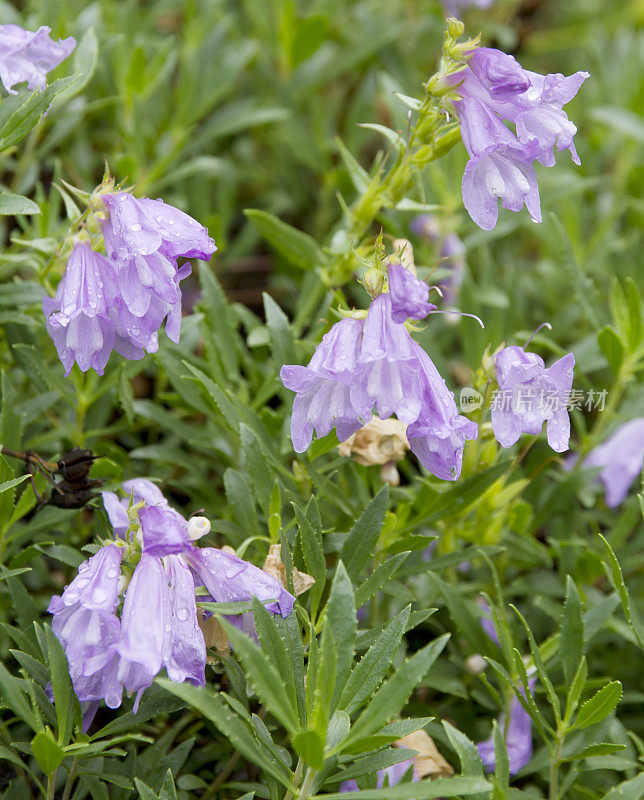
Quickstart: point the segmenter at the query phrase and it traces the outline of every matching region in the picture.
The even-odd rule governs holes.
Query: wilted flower
[[[414,779],[418,780],[428,776],[438,776],[447,777],[453,774],[454,770],[438,750],[433,739],[422,729],[409,734],[394,742],[394,746],[418,751],[412,758],[414,766]]]
[[[496,355],[496,372],[499,391],[493,402],[491,413],[493,431],[496,439],[504,447],[509,447],[516,443],[522,433],[537,434],[541,431],[543,422],[547,420],[547,436],[550,447],[557,452],[564,452],[568,447],[570,432],[570,423],[567,406],[573,380],[574,355],[570,352],[546,369],[542,358],[536,354],[527,352],[520,346],[511,346],[503,349]]]
[[[287,588],[286,570],[281,557],[281,545],[274,544],[269,546],[269,551],[265,560],[262,570],[270,576],[278,580],[283,587]],[[307,591],[315,584],[315,580],[311,575],[301,572],[295,567],[292,568],[292,579],[294,591],[297,597]]]
[[[410,447],[406,434],[406,425],[394,417],[382,421],[377,415],[373,415],[371,420],[338,447],[340,455],[347,457],[352,457],[358,463],[366,466],[379,465],[383,466],[381,473],[382,480],[393,485],[398,485],[400,480],[395,466],[396,462],[403,459]]]
[[[509,771],[513,776],[530,762],[533,750],[532,739],[532,726],[530,717],[521,704],[517,697],[513,695],[510,706],[507,722],[505,714],[501,714],[498,720],[499,728],[505,732],[505,741],[509,762]],[[495,771],[495,753],[494,738],[493,733],[489,738],[476,744],[483,766],[489,771]],[[527,682],[532,693],[537,679],[533,678]],[[521,694],[525,696],[524,690],[520,688]]]
[[[501,198],[505,209],[519,212],[524,202],[534,222],[541,222],[540,202],[536,177],[532,164],[536,160],[548,167],[555,165],[554,146],[558,151],[569,149],[575,163],[580,163],[572,141],[577,129],[563,110],[563,106],[573,98],[589,74],[582,71],[568,77],[558,74],[541,75],[524,69],[513,57],[493,48],[478,48],[472,53],[466,69],[449,76],[461,99],[455,101],[454,106],[461,123],[461,133],[470,158],[463,177],[463,201],[473,220],[481,227],[488,230],[494,227],[498,218],[497,198]],[[516,135],[503,123],[504,119],[515,125]]]
[[[33,33],[13,24],[0,25],[0,80],[6,90],[12,94],[18,94],[13,87],[17,84],[27,81],[27,87],[32,90],[43,90],[46,85],[46,75],[70,55],[76,45],[76,41],[72,36],[55,42],[50,36],[50,27],[43,26]]]
[[[631,485],[637,476],[642,472],[644,455],[644,417],[639,417],[631,420],[617,428],[612,435],[600,445],[591,451],[581,464],[585,467],[602,467],[599,477],[605,487],[606,492],[605,496],[606,504],[612,508],[618,506],[625,498]]]
[[[296,392],[291,422],[291,434],[295,451],[302,452],[310,445],[314,429],[318,436],[325,436],[335,427],[339,439],[345,440],[371,419],[374,411],[382,421],[394,415],[408,427],[407,435],[411,448],[425,467],[442,479],[455,480],[460,473],[464,441],[477,436],[477,425],[458,414],[453,395],[425,352],[411,337],[404,324],[395,322],[392,317],[392,299],[387,292],[374,298],[365,320],[345,319],[335,324],[323,338],[307,368],[285,364],[279,374],[285,386]]]

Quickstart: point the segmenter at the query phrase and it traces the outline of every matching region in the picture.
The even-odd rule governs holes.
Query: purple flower
[[[285,617],[291,613],[294,603],[294,597],[284,588],[280,582],[262,570],[232,554],[215,548],[205,547],[193,549],[185,553],[185,560],[194,572],[196,585],[204,585],[215,602],[231,602],[248,601],[254,596],[260,600],[270,612]]]
[[[436,306],[428,301],[429,295],[429,287],[427,283],[418,279],[400,263],[389,263],[388,268],[389,293],[393,319],[394,323],[404,323],[408,318],[419,320],[427,316]]]
[[[513,57],[493,48],[476,48],[465,69],[448,77],[462,98],[453,104],[460,120],[463,140],[471,158],[463,177],[463,201],[473,220],[484,229],[494,228],[498,214],[496,198],[501,196],[505,209],[519,211],[524,202],[534,222],[542,221],[536,177],[532,164],[536,160],[548,167],[555,165],[554,150],[570,150],[574,162],[580,164],[573,142],[576,129],[563,110],[563,106],[573,98],[589,74],[582,71],[568,77],[558,74],[541,75],[524,69]],[[516,137],[504,123],[503,119],[515,125]]]
[[[397,785],[408,771],[414,764],[413,757],[406,760],[379,770],[377,773],[377,789],[384,788],[385,777],[388,779],[388,786],[392,787]],[[345,781],[341,784],[340,791],[342,793],[356,791],[360,791],[357,781],[354,779]],[[412,772],[412,781],[416,782],[418,780]]]
[[[340,439],[345,440],[359,429],[366,420],[361,420],[352,400],[352,387],[357,370],[357,362],[364,324],[362,320],[346,318],[336,323],[322,339],[307,367],[295,365],[283,365],[280,371],[280,377],[285,387],[297,393],[293,406],[291,421],[291,438],[296,452],[304,452],[310,444],[314,431],[319,438],[325,436],[335,427]]]
[[[533,162],[537,156],[538,144],[534,140],[523,145],[503,123],[499,117],[477,98],[472,97],[455,103],[459,115],[463,140],[470,157],[462,178],[462,191],[464,205],[475,223],[485,230],[493,230],[498,218],[498,198],[501,198],[503,207],[514,212],[520,211],[524,203],[534,222],[541,222],[540,198]]]
[[[177,272],[177,259],[195,257],[208,261],[216,249],[214,241],[203,226],[181,211],[158,200],[138,199],[126,192],[101,195],[110,217],[103,225],[103,234],[108,255],[114,263],[124,304],[134,317],[143,318],[150,312],[155,321],[162,310],[170,314],[180,301],[179,279],[187,277],[187,272]]]
[[[450,271],[450,275],[438,283],[443,291],[443,306],[445,310],[453,310],[457,308],[466,267],[464,255],[466,251],[465,245],[455,233],[448,233],[443,235],[437,218],[430,214],[422,214],[415,218],[410,225],[413,232],[431,242],[436,241],[440,243],[439,255],[440,259],[439,266]],[[450,321],[461,320],[459,316],[451,315],[446,319]]]
[[[143,552],[156,556],[164,556],[183,552],[192,546],[192,541],[188,535],[188,527],[186,521],[180,514],[170,507],[146,506],[139,511],[143,546]]]
[[[603,483],[606,491],[605,498],[607,506],[613,508],[621,504],[635,478],[642,472],[644,455],[644,416],[633,419],[622,425],[607,439],[600,445],[591,451],[582,463],[584,467],[602,467],[599,477]]]
[[[530,716],[524,709],[517,697],[513,696],[510,705],[509,716],[506,728],[506,719],[505,714],[501,714],[498,721],[500,729],[505,732],[505,740],[509,761],[509,768],[510,774],[514,775],[530,762],[533,750],[532,741],[532,729]],[[490,772],[495,770],[495,753],[494,738],[493,733],[489,738],[476,744],[483,766]],[[530,691],[533,691],[536,679],[528,680]],[[521,694],[526,695],[521,687]]]
[[[167,578],[169,583],[170,603],[170,629],[169,633],[170,643],[165,662],[168,678],[176,682],[188,681],[194,684],[205,686],[205,677],[206,649],[203,635],[198,624],[194,580],[191,572],[181,556],[168,556],[165,560]]]
[[[161,559],[143,553],[135,570],[126,592],[121,619],[121,635],[116,646],[120,659],[118,666],[118,679],[125,687],[129,695],[138,692],[135,708],[137,708],[142,692],[151,685],[155,676],[165,665],[169,646],[170,616],[170,601],[167,577]]]
[[[484,597],[481,596],[476,599],[477,604],[481,610],[481,615],[479,619],[480,624],[486,634],[495,644],[500,645],[500,640],[493,621],[490,607]]]
[[[477,425],[458,415],[453,395],[425,352],[411,337],[404,324],[395,322],[392,316],[392,300],[388,292],[374,297],[366,321],[347,319],[335,324],[319,345],[308,367],[283,365],[280,375],[285,386],[297,392],[291,422],[291,434],[295,450],[300,453],[309,446],[314,429],[318,436],[326,435],[335,426],[339,439],[344,440],[371,419],[374,410],[382,420],[394,415],[408,426],[407,435],[412,449],[424,466],[443,479],[454,480],[460,473],[464,441],[477,436]]]
[[[121,697],[121,688],[114,671],[116,646],[120,633],[120,623],[114,611],[118,601],[118,587],[123,549],[113,544],[107,544],[91,558],[80,565],[77,575],[61,596],[53,596],[47,610],[53,615],[52,628],[65,650],[75,691],[81,702],[94,701],[104,698],[110,707],[119,706]]]
[[[54,298],[44,297],[42,306],[48,332],[54,342],[60,359],[68,376],[75,360],[84,373],[91,367],[102,376],[115,340],[114,326],[110,318],[104,281],[110,280],[112,273],[111,266],[105,257],[95,252],[86,244],[76,244],[68,262],[66,271],[59,284]]]
[[[534,353],[527,353],[522,347],[512,346],[499,351],[496,358],[496,368],[499,391],[493,401],[491,414],[493,431],[496,439],[504,447],[509,447],[516,443],[522,433],[537,434],[541,431],[543,422],[547,420],[547,436],[550,447],[557,452],[563,452],[568,449],[570,422],[566,405],[571,391],[575,360],[572,353],[567,354],[546,369],[543,359]]]
[[[544,76],[533,72],[525,71],[530,80],[530,86],[525,95],[527,107],[516,115],[515,121],[518,138],[524,143],[535,139],[539,146],[537,160],[545,166],[550,167],[555,165],[554,146],[559,151],[569,150],[574,163],[578,166],[581,162],[575,148],[573,138],[577,131],[576,127],[568,118],[563,108],[577,93],[582,84],[589,76],[588,72],[580,71],[570,76],[566,77],[561,74],[551,74]]]
[[[448,14],[452,16],[458,16],[470,7],[474,7],[482,9],[486,9],[491,7],[494,1],[495,0],[442,0],[443,7]]]
[[[0,80],[6,90],[12,94],[18,94],[12,87],[26,81],[29,89],[43,90],[46,85],[46,75],[70,55],[76,45],[76,41],[72,36],[57,42],[50,38],[50,28],[44,25],[34,32],[25,30],[15,24],[0,25]]]
[[[423,381],[422,409],[418,419],[407,428],[407,435],[411,448],[423,466],[442,480],[456,480],[460,475],[465,440],[477,439],[478,429],[476,423],[459,414],[454,399],[453,393],[448,390],[444,380],[429,357],[419,345],[415,344],[421,374]]]

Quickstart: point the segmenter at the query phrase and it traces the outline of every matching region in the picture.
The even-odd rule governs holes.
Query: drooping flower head
[[[540,433],[543,423],[547,421],[547,436],[550,447],[557,452],[563,452],[568,449],[570,422],[567,407],[573,379],[574,356],[570,352],[546,369],[543,358],[534,353],[527,352],[520,346],[511,346],[503,349],[496,355],[496,372],[499,391],[494,398],[491,411],[492,425],[495,437],[503,447],[509,447],[516,443],[522,433],[535,434]]]
[[[394,307],[404,316],[425,312],[425,298],[414,296],[408,304],[404,298],[397,303],[389,292],[374,297],[365,320],[347,319],[337,322],[323,338],[307,368],[288,364],[282,367],[280,376],[285,386],[296,392],[291,421],[291,434],[295,451],[302,452],[309,446],[314,431],[321,437],[335,428],[339,439],[343,442],[370,420],[374,411],[382,421],[394,415],[407,426],[407,435],[411,448],[425,467],[441,478],[454,481],[460,472],[464,441],[477,436],[476,425],[458,414],[453,396],[426,353],[411,337],[404,323],[394,321]]]
[[[43,26],[33,33],[13,24],[0,25],[0,80],[6,90],[12,94],[18,94],[13,86],[27,81],[27,87],[32,90],[43,90],[46,85],[46,75],[70,55],[76,45],[76,41],[72,36],[55,42],[50,36],[50,27]]]
[[[167,335],[172,341],[179,342],[181,323],[181,297],[180,282],[191,273],[190,263],[178,264],[176,259],[197,257],[207,261],[217,248],[206,229],[189,216],[159,200],[137,199],[127,192],[103,193],[99,191],[91,202],[102,211],[102,229],[106,256],[95,251],[86,243],[76,243],[55,298],[44,298],[43,305],[48,329],[68,375],[75,359],[82,371],[92,368],[102,375],[112,348],[128,359],[139,359],[158,350],[158,331],[164,323]]]
[[[470,158],[463,177],[463,201],[473,220],[481,227],[488,230],[494,227],[498,218],[497,198],[501,198],[505,209],[519,212],[524,202],[534,222],[541,222],[540,202],[536,177],[532,164],[535,160],[548,167],[555,165],[554,150],[570,150],[574,163],[580,163],[572,140],[577,129],[563,110],[563,106],[573,98],[589,74],[581,71],[567,78],[560,74],[541,75],[524,69],[513,57],[493,48],[478,48],[472,53],[466,68],[448,77],[460,97],[454,104],[461,126],[462,137]],[[516,133],[512,132],[504,121],[513,123]]]
[[[385,780],[387,780],[387,785],[390,787],[396,786],[401,780],[407,772],[413,768],[414,762],[412,757],[396,764],[378,770],[376,788],[380,789],[385,786]],[[341,784],[340,792],[343,793],[347,792],[360,791],[357,781],[353,779],[345,781]],[[418,778],[414,776],[412,770],[412,780],[417,782]]]
[[[530,717],[521,704],[517,697],[513,695],[506,723],[506,714],[501,714],[498,720],[499,728],[505,732],[505,741],[509,762],[509,771],[512,776],[518,772],[530,762],[533,750],[532,737],[532,725]],[[478,753],[485,768],[492,773],[495,769],[495,755],[494,734],[487,739],[477,743]],[[534,689],[536,678],[530,678],[528,683],[531,693]],[[520,688],[521,694],[525,696],[524,689]]]
[[[439,285],[443,292],[443,298],[442,307],[447,311],[454,310],[458,307],[460,292],[466,269],[465,258],[466,248],[458,235],[452,232],[443,233],[437,218],[431,214],[427,213],[418,216],[412,222],[410,226],[413,232],[430,242],[436,242],[440,243],[439,256],[439,267],[449,270],[449,277],[438,281]],[[446,317],[448,322],[460,321],[460,316],[453,314]]]
[[[112,267],[105,257],[93,251],[87,244],[77,243],[69,259],[65,273],[59,284],[54,298],[44,297],[42,306],[48,332],[54,342],[60,359],[68,376],[75,360],[84,373],[91,367],[99,374],[103,374],[106,364],[115,341],[114,325],[109,315],[108,294],[105,283],[113,280]]]
[[[429,302],[429,287],[427,283],[418,279],[407,269],[401,264],[393,262],[388,265],[388,279],[389,295],[391,302],[392,318],[395,323],[404,323],[407,319],[422,320],[437,306]]]
[[[150,481],[138,479],[123,485],[136,503],[132,507],[112,492],[104,492],[105,506],[117,537],[79,568],[79,573],[61,596],[52,598],[49,608],[54,617],[52,625],[66,652],[74,688],[86,711],[85,722],[88,726],[101,698],[112,708],[120,706],[123,688],[129,696],[136,693],[135,713],[143,693],[164,668],[170,680],[205,685],[206,646],[199,624],[195,586],[205,584],[213,600],[250,600],[254,595],[263,601],[270,612],[286,616],[292,611],[294,599],[276,579],[237,557],[212,548],[197,548],[193,542],[209,531],[210,525],[205,518],[193,518],[189,523],[170,506],[158,488]],[[252,614],[245,618],[245,628],[252,634]],[[120,619],[118,613],[119,595],[125,590]]]
[[[614,508],[621,504],[625,498],[632,483],[642,473],[644,456],[644,417],[637,417],[620,426],[600,445],[591,451],[581,464],[585,467],[601,467],[599,478],[605,486],[605,498],[607,506]]]

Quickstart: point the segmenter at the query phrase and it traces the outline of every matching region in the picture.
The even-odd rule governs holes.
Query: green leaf
[[[498,653],[498,649],[482,629],[479,621],[479,617],[472,609],[472,603],[466,603],[456,589],[441,579],[434,572],[428,572],[429,577],[438,587],[446,601],[451,618],[458,629],[462,632],[473,652],[477,652],[483,655],[492,655]]]
[[[292,738],[292,745],[298,757],[302,758],[305,763],[317,770],[322,770],[324,763],[324,750],[325,744],[318,731],[307,729],[299,732]]]
[[[644,794],[644,772],[636,777],[621,783],[609,790],[601,800],[640,800]]]
[[[355,580],[358,576],[362,568],[373,554],[379,537],[388,503],[388,486],[386,483],[356,521],[342,547],[340,557],[345,565],[348,574]]]
[[[303,683],[297,684],[291,660],[287,650],[287,642],[279,630],[277,620],[265,608],[262,603],[257,597],[252,597],[252,603],[253,613],[257,632],[262,651],[272,665],[276,668],[279,675],[289,696],[291,704],[294,708],[297,707],[297,699],[298,693],[302,693],[304,689]]]
[[[54,703],[58,727],[58,743],[64,746],[68,743],[71,735],[72,723],[71,705],[72,701],[72,687],[66,655],[59,640],[49,626],[45,626],[45,634],[47,645],[47,654],[55,703]]]
[[[607,684],[588,700],[582,704],[572,727],[576,729],[584,728],[594,724],[606,718],[615,708],[619,702],[622,696],[622,684],[618,681],[612,681]]]
[[[350,714],[357,710],[376,689],[386,674],[400,645],[409,616],[411,606],[407,606],[397,616],[392,619],[381,633],[376,641],[363,656],[359,663],[354,667],[341,695],[339,706]]]
[[[327,794],[315,794],[319,800],[412,800],[432,800],[436,798],[451,798],[466,795],[466,796],[490,792],[491,784],[483,779],[459,776],[448,778],[440,778],[432,780],[426,780],[416,783],[410,783],[379,789]]]
[[[179,684],[169,680],[156,678],[156,682],[168,692],[182,699],[210,721],[229,739],[231,744],[244,756],[274,778],[287,789],[296,793],[296,789],[291,782],[291,775],[276,762],[272,754],[260,745],[248,725],[236,714],[232,712],[230,706],[221,698],[221,694],[185,683]]]
[[[235,655],[241,662],[248,678],[255,691],[266,707],[289,732],[293,733],[299,728],[298,717],[294,700],[289,694],[283,683],[283,678],[259,647],[247,636],[232,625],[222,616],[221,622],[235,651]]]
[[[569,721],[576,709],[586,684],[588,675],[587,659],[583,655],[579,663],[577,671],[570,685],[568,692],[566,705],[565,720]]]
[[[627,745],[615,743],[598,743],[600,744],[589,745],[582,750],[570,756],[561,759],[562,762],[570,762],[583,759],[608,755],[625,749]]]
[[[601,330],[597,336],[597,341],[600,348],[607,360],[613,373],[617,374],[624,359],[625,349],[621,339],[612,327],[606,326]]]
[[[228,468],[224,474],[224,485],[227,498],[236,520],[242,529],[249,537],[260,535],[253,493],[251,486],[245,474],[232,468]]]
[[[644,336],[644,327],[642,317],[642,302],[636,284],[631,276],[627,276],[625,283],[625,295],[628,309],[627,324],[627,341],[630,353],[636,353]]]
[[[45,728],[36,734],[31,743],[32,752],[43,772],[48,775],[56,771],[64,759],[65,754],[63,749],[60,745],[56,743],[49,729]]]
[[[19,142],[40,120],[45,111],[49,108],[55,96],[78,80],[78,76],[60,79],[47,86],[43,91],[27,92],[23,91],[4,99],[0,108],[0,152],[6,150]]]
[[[37,204],[28,198],[21,195],[3,191],[0,194],[0,215],[15,215],[19,214],[32,215],[41,213],[40,209]]]
[[[581,601],[575,584],[569,574],[566,579],[566,595],[561,626],[561,657],[565,681],[569,686],[577,671],[583,654],[584,644],[584,627]]]
[[[263,293],[264,310],[270,338],[271,349],[276,369],[278,372],[283,365],[296,363],[293,334],[287,317],[270,295]]]
[[[328,260],[326,254],[312,237],[287,224],[268,212],[256,209],[247,209],[243,212],[259,233],[289,262],[302,269],[310,269],[324,266]]]
[[[606,573],[614,588],[619,595],[623,610],[630,625],[639,643],[640,648],[644,650],[644,623],[637,608],[632,602],[624,580],[620,564],[615,554],[606,538],[600,534],[598,534],[604,546],[606,553],[606,559],[604,562],[604,566]]]
[[[335,689],[328,712],[329,716],[333,714],[352,666],[357,628],[356,611],[352,583],[341,559],[338,563],[332,583],[328,601],[325,609],[325,613],[334,642],[336,654],[336,666]]]
[[[0,695],[4,703],[14,714],[25,722],[34,732],[38,727],[35,716],[20,687],[19,680],[8,672],[2,663],[0,663]]]
[[[314,618],[326,583],[326,563],[320,539],[310,522],[300,507],[293,503],[299,530],[299,538],[306,566],[308,572],[316,581],[309,592],[312,619]]]
[[[493,720],[493,736],[495,751],[495,778],[496,788],[506,791],[509,786],[509,759],[506,744],[503,733],[497,720]],[[496,794],[495,799],[500,795]]]
[[[345,749],[348,744],[377,730],[392,719],[403,708],[411,693],[420,683],[442,651],[450,637],[448,633],[433,641],[417,652],[402,665],[380,688],[375,694],[367,707],[358,718],[352,727],[350,737],[345,743]]]
[[[355,600],[356,608],[360,608],[372,598],[383,586],[387,584],[406,560],[410,553],[408,552],[402,552],[388,559],[377,567],[369,576],[355,591]]]
[[[463,775],[482,779],[484,774],[483,771],[483,766],[475,744],[463,733],[446,721],[443,721],[443,725],[451,744],[459,758]],[[483,800],[487,795],[478,795],[478,792],[474,800]]]

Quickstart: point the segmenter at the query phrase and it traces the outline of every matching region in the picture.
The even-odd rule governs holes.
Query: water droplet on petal
[[[179,608],[176,613],[177,618],[182,622],[187,620],[189,615],[187,609],[185,608]]]
[[[137,223],[133,223],[133,224],[129,226],[129,229],[134,232],[140,232],[142,228],[141,224]]]
[[[101,587],[96,587],[92,593],[92,599],[94,603],[99,604],[103,603],[107,598],[107,592]]]

